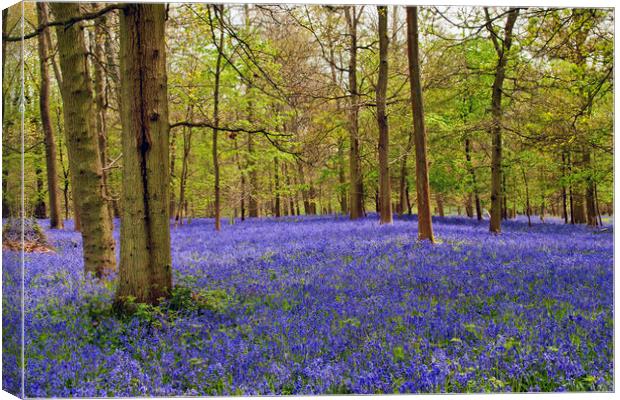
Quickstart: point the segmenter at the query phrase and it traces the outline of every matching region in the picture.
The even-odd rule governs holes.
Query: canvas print
[[[614,388],[613,250],[614,18],[613,8],[405,5],[25,2],[2,10],[2,389],[18,397],[113,397],[548,392],[612,392]]]

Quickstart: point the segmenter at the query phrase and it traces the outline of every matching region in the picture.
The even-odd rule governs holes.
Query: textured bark
[[[379,73],[376,91],[377,113],[377,120],[379,131],[378,155],[379,159],[379,202],[380,224],[389,224],[393,223],[389,163],[389,130],[386,109],[387,84],[388,76],[388,55],[387,6],[377,6],[378,13],[379,53]]]
[[[108,162],[107,149],[106,103],[105,96],[106,87],[104,73],[104,68],[101,66],[105,59],[104,45],[105,39],[105,20],[101,17],[95,20],[95,24],[94,35],[91,41],[91,52],[94,57],[93,63],[94,77],[94,83],[96,126],[100,156],[104,168],[102,172],[104,198],[106,199],[108,207],[109,217],[112,222],[114,213],[112,201],[108,185],[108,173],[105,168]],[[92,5],[95,10],[98,8],[95,3]]]
[[[490,232],[497,233],[501,233],[501,221],[502,197],[501,193],[502,179],[502,130],[501,126],[502,110],[501,104],[505,77],[505,71],[508,59],[508,54],[512,44],[513,28],[517,18],[519,10],[512,7],[508,13],[504,30],[504,38],[498,42],[489,17],[487,13],[487,28],[493,40],[498,58],[493,82],[491,104],[492,123],[489,131],[492,138],[491,183],[491,215],[489,228]]]
[[[350,219],[357,219],[363,216],[363,192],[360,153],[359,132],[359,96],[357,80],[357,29],[358,17],[356,14],[355,6],[349,6],[345,8],[345,14],[350,38],[348,75],[350,96],[349,125],[350,147],[349,157],[350,187]]]
[[[419,54],[418,29],[418,15],[417,7],[407,7],[407,33],[409,69],[409,76],[411,92],[411,99],[413,115],[414,135],[415,150],[416,156],[416,180],[418,215],[418,238],[421,240],[429,240],[434,243],[431,213],[429,179],[428,169],[424,115],[421,81]]]
[[[63,78],[61,87],[66,139],[69,156],[69,167],[72,179],[73,195],[76,208],[76,218],[81,224],[85,272],[94,274],[99,277],[107,274],[115,269],[116,261],[112,231],[103,192],[102,166],[97,142],[91,85],[87,65],[87,52],[82,27],[79,22],[68,27],[60,26],[56,28],[60,61]],[[78,3],[51,3],[55,17],[62,20],[78,16],[80,12]]]
[[[130,297],[141,303],[155,304],[169,296],[172,285],[169,208],[169,136],[165,36],[165,6],[161,4],[129,4],[121,13],[120,19],[121,65],[121,109],[123,160],[123,211],[121,219],[121,260],[117,301],[123,303]]]
[[[437,207],[437,213],[440,217],[444,217],[445,216],[444,207],[443,197],[441,193],[436,193],[435,196]]]
[[[56,144],[50,114],[49,104],[50,88],[49,65],[50,60],[48,43],[46,37],[48,27],[38,37],[38,48],[40,63],[40,95],[39,102],[41,122],[45,140],[46,165],[47,173],[47,182],[49,202],[50,228],[54,229],[62,229],[64,226],[61,214],[57,164]],[[47,24],[48,18],[48,14],[47,3],[36,3],[38,22],[40,26]]]

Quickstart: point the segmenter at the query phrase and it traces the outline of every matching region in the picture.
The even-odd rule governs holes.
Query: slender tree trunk
[[[419,54],[418,31],[418,11],[417,7],[407,7],[407,25],[409,72],[409,76],[411,91],[411,99],[413,115],[414,134],[414,138],[416,157],[416,179],[418,214],[418,238],[421,240],[427,240],[434,242],[431,213],[429,180],[426,143],[426,136],[421,81]]]
[[[378,155],[379,159],[379,204],[380,224],[389,224],[393,223],[391,195],[389,163],[389,134],[388,119],[386,111],[386,104],[388,72],[388,49],[387,16],[387,6],[377,6],[379,25],[378,23],[379,44],[379,76],[376,91],[377,113],[377,120],[379,131]]]
[[[98,18],[95,22],[94,36],[91,36],[91,52],[93,55],[94,84],[96,128],[98,140],[98,144],[102,166],[103,195],[107,203],[110,221],[113,221],[114,213],[112,202],[108,185],[108,174],[106,168],[108,162],[107,143],[106,108],[105,93],[106,89],[105,84],[104,70],[102,64],[105,59],[104,46],[105,20]],[[98,9],[96,3],[92,3],[94,10]]]
[[[354,220],[363,217],[363,194],[360,155],[359,130],[359,97],[357,79],[357,27],[358,19],[355,6],[349,6],[345,8],[345,15],[348,27],[350,40],[349,55],[349,63],[348,72],[350,99],[349,123],[350,145],[350,154],[349,158],[350,166],[350,218]]]
[[[56,154],[56,144],[50,114],[49,103],[50,89],[49,66],[49,52],[48,43],[46,39],[46,31],[50,28],[45,28],[43,32],[38,35],[38,47],[40,63],[40,94],[39,103],[42,128],[44,132],[47,174],[47,180],[49,203],[50,225],[51,229],[62,229],[64,225],[61,215],[59,193],[58,176]],[[46,3],[36,3],[39,26],[44,26],[48,21],[48,12]]]
[[[468,169],[470,175],[472,180],[472,189],[475,201],[476,215],[478,221],[482,220],[482,209],[478,191],[476,176],[474,167],[473,167],[471,155],[471,141],[467,136],[465,139],[465,152]]]
[[[275,197],[274,206],[274,214],[278,219],[281,215],[281,207],[280,188],[279,165],[277,157],[274,157],[274,178],[275,188],[274,193]]]
[[[112,234],[112,226],[108,217],[106,203],[103,197],[102,165],[98,148],[94,116],[92,91],[87,66],[87,52],[81,23],[76,23],[68,27],[62,25],[56,28],[61,67],[64,78],[61,87],[64,114],[66,141],[68,146],[70,171],[73,181],[73,193],[77,214],[81,223],[85,272],[100,277],[106,275],[115,269],[116,259],[114,249],[115,243]],[[80,6],[76,3],[51,3],[56,19],[66,20],[80,16]]]
[[[443,199],[443,195],[440,193],[436,193],[435,195],[437,206],[437,211],[440,217],[445,217],[444,206]]]
[[[528,220],[528,226],[531,227],[531,208],[530,204],[529,187],[526,174],[525,175],[525,170],[521,167],[523,178],[526,194],[526,213]]]
[[[175,226],[178,224],[183,225],[183,219],[184,215],[183,211],[187,202],[185,193],[186,189],[187,180],[189,172],[189,161],[191,148],[192,130],[191,126],[183,129],[183,152],[181,176],[179,183],[179,200],[175,218]],[[190,106],[188,113],[189,116],[193,115]]]
[[[218,54],[216,62],[215,76],[214,93],[213,123],[214,125],[213,132],[212,153],[214,172],[214,188],[215,198],[214,202],[215,210],[215,231],[221,231],[221,215],[220,192],[220,179],[219,162],[217,146],[219,123],[219,102],[220,80],[222,65],[222,54],[221,50],[224,43],[224,31],[220,27],[219,43],[217,47],[218,49]],[[214,9],[215,13],[218,13],[219,7],[214,5]]]
[[[562,185],[562,213],[565,224],[569,224],[567,205],[567,194],[566,185],[564,182]],[[564,152],[562,152],[562,175],[564,179],[566,176],[566,157]]]
[[[588,226],[597,226],[597,220],[595,199],[594,192],[594,181],[591,175],[591,158],[590,151],[584,146],[582,153],[582,157],[583,167],[587,169],[587,173],[585,195],[585,200],[586,218]]]
[[[345,152],[344,148],[345,144],[344,140],[340,139],[338,143],[338,162],[339,160],[338,169],[339,189],[338,193],[339,197],[340,209],[341,213],[344,215],[348,214],[348,206],[346,186],[346,178],[345,176],[346,172]]]
[[[239,206],[240,204],[241,221],[245,221],[245,185],[246,187],[245,180],[245,172],[242,167],[239,155],[239,150],[236,136],[233,140],[234,144],[235,154],[235,160],[240,176],[240,199]],[[236,216],[236,211],[235,214]]]
[[[493,28],[487,9],[485,7],[485,12],[487,16],[487,22],[486,26],[489,31],[495,47],[498,58],[492,90],[491,111],[493,121],[490,130],[492,141],[491,184],[491,216],[489,228],[492,233],[501,233],[501,207],[502,203],[501,199],[502,165],[502,130],[501,126],[502,110],[501,106],[505,71],[512,42],[512,31],[519,12],[519,9],[511,8],[508,14],[504,31],[504,38],[499,40],[496,33]]]
[[[39,159],[39,155],[37,155],[37,159],[35,162],[36,189],[36,201],[34,211],[34,217],[42,219],[46,217],[46,208],[44,192],[43,173],[41,162]]]
[[[508,217],[507,196],[506,181],[506,173],[502,173],[502,219],[507,221]]]
[[[123,211],[121,219],[121,260],[117,302],[124,303],[130,296],[140,303],[157,304],[162,299],[169,297],[172,287],[169,206],[169,132],[166,65],[165,26],[166,10],[163,4],[142,4],[128,4],[121,14],[120,21],[122,114],[121,119],[123,130],[122,140],[123,154]]]

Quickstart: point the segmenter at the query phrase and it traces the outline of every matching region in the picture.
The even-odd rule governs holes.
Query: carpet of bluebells
[[[27,253],[25,271],[26,395],[30,397],[71,396],[135,396],[451,392],[558,391],[613,391],[613,228],[599,229],[564,225],[557,221],[537,222],[530,229],[523,219],[504,222],[501,236],[489,235],[488,223],[457,217],[435,219],[436,245],[418,242],[415,218],[397,219],[392,226],[380,226],[376,217],[352,222],[340,216],[251,220],[224,226],[221,233],[214,232],[212,220],[198,219],[172,230],[172,254],[176,289],[170,301],[158,307],[140,307],[133,316],[119,315],[112,310],[113,280],[100,285],[83,277],[80,234],[73,232],[69,221],[65,231],[50,231],[48,221],[40,221],[56,253]],[[8,390],[19,385],[17,336],[20,316],[18,312],[19,270],[15,252],[3,251],[3,322],[5,337],[3,386]]]

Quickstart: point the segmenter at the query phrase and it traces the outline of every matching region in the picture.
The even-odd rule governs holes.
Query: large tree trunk
[[[61,214],[56,153],[56,144],[50,115],[49,102],[50,89],[49,66],[49,50],[48,43],[46,39],[46,32],[49,28],[45,28],[43,32],[38,35],[38,48],[40,63],[40,96],[39,103],[40,109],[41,123],[45,139],[46,166],[47,168],[47,180],[49,203],[50,225],[51,229],[62,229],[64,225]],[[39,26],[44,26],[48,21],[48,12],[46,3],[40,2],[36,4]]]
[[[363,195],[362,178],[360,156],[359,129],[359,123],[358,119],[359,111],[359,97],[357,79],[357,29],[358,17],[355,6],[349,6],[345,8],[345,15],[348,27],[350,39],[348,77],[349,81],[350,103],[349,119],[350,153],[349,158],[350,168],[350,219],[357,219],[363,216]]]
[[[379,41],[379,76],[376,90],[377,112],[377,120],[379,131],[378,155],[379,159],[379,202],[380,224],[389,224],[393,223],[389,165],[389,133],[388,120],[386,112],[386,103],[388,72],[388,45],[387,22],[387,6],[378,6],[378,17],[379,21],[378,25]]]
[[[424,115],[421,80],[419,54],[418,29],[418,12],[417,7],[407,7],[407,33],[409,69],[409,76],[411,92],[411,99],[413,115],[414,135],[415,150],[416,156],[416,180],[418,215],[418,238],[421,240],[427,240],[434,242],[431,213],[429,180]]]
[[[491,182],[491,215],[489,228],[490,232],[497,233],[501,233],[501,217],[502,201],[501,197],[502,173],[502,130],[501,125],[502,109],[501,105],[505,75],[505,71],[512,42],[512,31],[519,12],[519,9],[511,8],[508,14],[504,30],[504,36],[503,40],[498,38],[496,33],[493,28],[487,9],[485,7],[485,11],[487,18],[487,22],[486,26],[493,41],[498,58],[492,90],[491,108],[492,120],[490,131],[492,139]]]
[[[98,277],[105,275],[114,270],[116,264],[112,226],[108,217],[107,206],[103,196],[102,166],[97,142],[91,85],[87,67],[87,51],[81,22],[68,26],[60,26],[56,28],[61,67],[63,78],[61,88],[65,126],[65,133],[69,156],[69,164],[73,185],[73,194],[76,205],[76,213],[79,217],[83,241],[84,266],[87,273],[91,273]],[[57,19],[66,20],[80,16],[80,6],[76,3],[50,3]]]
[[[136,302],[154,304],[170,295],[172,284],[169,208],[169,133],[166,64],[165,33],[166,10],[164,4],[128,4],[120,16],[122,119],[123,132],[122,141],[124,162],[123,177],[123,210],[121,224],[121,260],[117,301],[122,303],[132,296]]]

